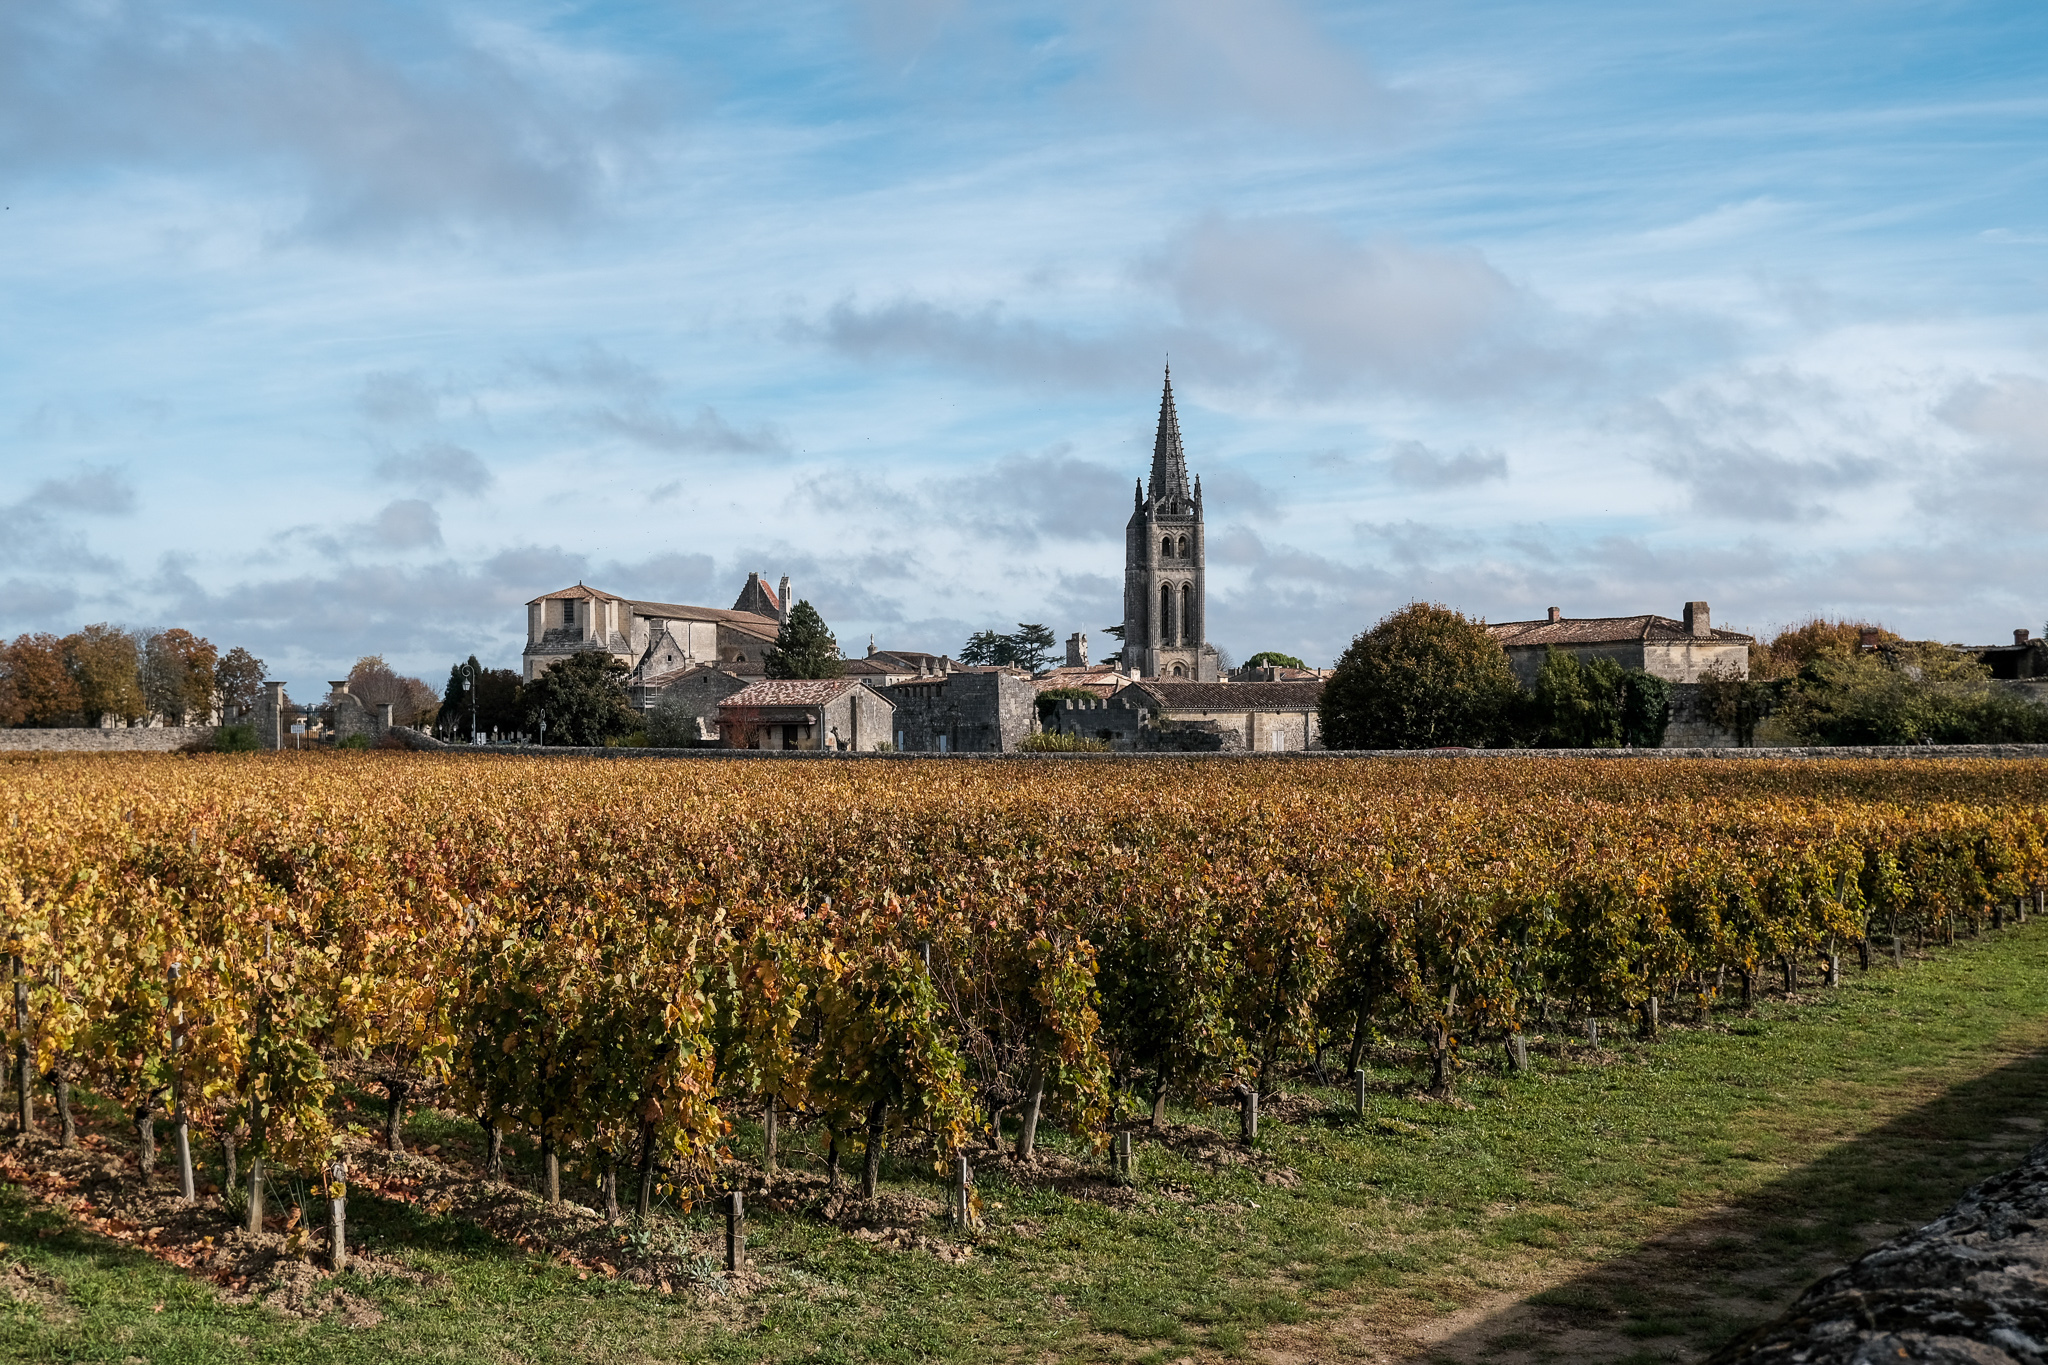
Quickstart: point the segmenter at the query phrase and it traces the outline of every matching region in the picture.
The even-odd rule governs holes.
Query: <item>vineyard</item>
[[[542,1197],[558,1201],[565,1172],[612,1206],[688,1205],[735,1186],[734,1132],[759,1132],[748,1160],[770,1173],[802,1145],[839,1182],[872,1196],[885,1152],[901,1148],[940,1168],[999,1146],[1023,1162],[1051,1128],[1106,1157],[1171,1102],[1242,1104],[1248,1124],[1284,1074],[1341,1083],[1367,1056],[1407,1058],[1416,1090],[1450,1096],[1467,1076],[1540,1066],[1524,1038],[1621,1030],[1644,1039],[1774,984],[1812,983],[2034,912],[2048,873],[2048,767],[2000,763],[1574,763],[1567,760],[1066,767],[600,764],[380,755],[43,760],[0,768],[0,905],[13,998],[7,1033],[16,1123],[70,1136],[78,1091],[122,1107],[148,1170],[160,1121],[171,1125],[188,1198],[190,1148],[219,1152],[253,1230],[262,1226],[265,1179],[328,1180],[344,1093],[380,1095],[396,1147],[406,1106],[428,1096],[474,1118],[488,1138],[483,1180],[499,1176],[508,1137],[537,1144]]]

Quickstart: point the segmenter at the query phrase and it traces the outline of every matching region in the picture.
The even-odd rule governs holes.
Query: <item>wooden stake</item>
[[[746,1261],[745,1238],[745,1221],[743,1195],[740,1191],[733,1191],[726,1196],[726,1269],[729,1274],[736,1274],[744,1269]]]
[[[1364,1112],[1367,1087],[1367,1074],[1362,1068],[1352,1071],[1350,1078],[1354,1089],[1354,1113],[1362,1118]]]
[[[25,1135],[33,1130],[33,1057],[29,1042],[27,983],[24,975],[22,958],[16,954],[12,959],[15,1018],[17,1033],[16,1064],[17,1094],[17,1131]]]
[[[332,1162],[328,1170],[329,1180],[331,1270],[338,1273],[345,1269],[347,1264],[346,1225],[346,1194],[347,1162],[339,1158]]]
[[[178,995],[178,985],[182,970],[177,964],[168,968],[169,990],[173,1008],[173,1016],[170,1042],[175,1150],[179,1166],[181,1197],[188,1205],[196,1200],[196,1188],[190,1141],[189,1117],[185,1107],[180,1058],[183,1025],[182,1002]]]

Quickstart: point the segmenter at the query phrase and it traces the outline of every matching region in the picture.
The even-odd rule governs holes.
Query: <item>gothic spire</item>
[[[1173,399],[1169,366],[1166,373],[1148,492],[1152,500],[1187,499],[1190,495],[1188,474]]]

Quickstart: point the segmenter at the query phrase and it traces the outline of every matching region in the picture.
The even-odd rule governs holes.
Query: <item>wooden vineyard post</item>
[[[964,1231],[972,1231],[974,1224],[972,1197],[972,1171],[968,1158],[963,1154],[956,1156],[955,1164],[953,1198],[953,1214],[957,1226]]]
[[[1659,1002],[1656,994],[1653,990],[1645,997],[1640,1013],[1640,1037],[1645,1040],[1656,1040],[1659,1032]]]
[[[1830,988],[1839,987],[1841,982],[1841,965],[1839,952],[1831,942],[1827,956],[1827,964],[1825,980],[1825,985]]]
[[[2001,930],[2005,928],[2005,908],[2002,900],[1993,900],[1992,905],[1992,927],[1994,931]]]
[[[772,1180],[777,1171],[778,1121],[778,1097],[771,1091],[765,1102],[763,1126],[763,1174]]]
[[[33,1055],[29,1044],[28,1009],[28,991],[21,955],[12,956],[13,988],[17,1037],[15,1067],[17,1086],[17,1131],[25,1136],[33,1130]]]
[[[1589,1047],[1598,1048],[1599,1044],[1599,1025],[1596,1017],[1589,1015],[1586,1021],[1586,1033]]]
[[[1112,1149],[1114,1183],[1121,1186],[1128,1186],[1134,1184],[1134,1168],[1132,1134],[1127,1130],[1119,1130],[1114,1134]]]
[[[259,986],[252,1053],[250,1100],[251,1155],[249,1163],[246,1231],[252,1236],[263,1231],[265,1192],[265,1118],[263,1100],[264,1085],[260,1062],[267,1014],[261,984]],[[264,975],[267,975],[272,936],[270,928],[266,925],[264,947]]]
[[[175,964],[168,967],[168,979],[172,1008],[172,1022],[170,1036],[171,1070],[175,1148],[179,1169],[181,1197],[188,1204],[196,1200],[196,1190],[191,1152],[189,1119],[185,1104],[181,1062],[183,1024],[182,1002],[177,991],[182,968]]]
[[[328,1168],[329,1184],[331,1269],[337,1274],[346,1268],[347,1260],[346,1231],[346,1183],[348,1171],[346,1160],[337,1158]]]
[[[1249,1147],[1256,1142],[1258,1131],[1258,1095],[1256,1087],[1239,1083],[1235,1089],[1239,1099],[1240,1113],[1240,1143]]]
[[[1354,1095],[1354,1113],[1361,1118],[1364,1114],[1367,1088],[1367,1073],[1362,1069],[1357,1069],[1351,1073]]]
[[[736,1275],[744,1269],[746,1261],[745,1240],[745,1220],[743,1194],[739,1191],[731,1191],[726,1197],[726,1244],[725,1257],[727,1273]]]
[[[1511,1070],[1517,1074],[1526,1074],[1528,1070],[1528,1055],[1525,1035],[1518,1029],[1509,1034],[1508,1051]],[[1361,1084],[1358,1109],[1362,1114],[1363,1106],[1363,1088]]]

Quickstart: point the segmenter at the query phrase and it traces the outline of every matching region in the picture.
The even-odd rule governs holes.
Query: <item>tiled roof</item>
[[[1555,645],[1618,643],[1635,641],[1681,643],[1692,640],[1723,644],[1751,644],[1752,636],[1713,628],[1706,636],[1694,637],[1680,621],[1652,614],[1614,618],[1587,618],[1498,623],[1486,627],[1504,647],[1541,647]]]
[[[1138,693],[1150,698],[1150,703],[1163,710],[1228,711],[1251,711],[1300,709],[1317,705],[1323,686],[1322,682],[1204,682],[1149,679],[1135,682],[1116,695],[1128,701],[1140,700],[1130,694]]]
[[[570,598],[581,599],[594,597],[599,598],[613,598],[617,596],[579,584],[572,587],[545,594],[528,603],[529,606],[542,601]]]
[[[756,707],[810,705],[820,705],[831,702],[849,690],[862,685],[856,678],[805,680],[766,680],[753,683],[726,699],[721,705],[732,707]]]

